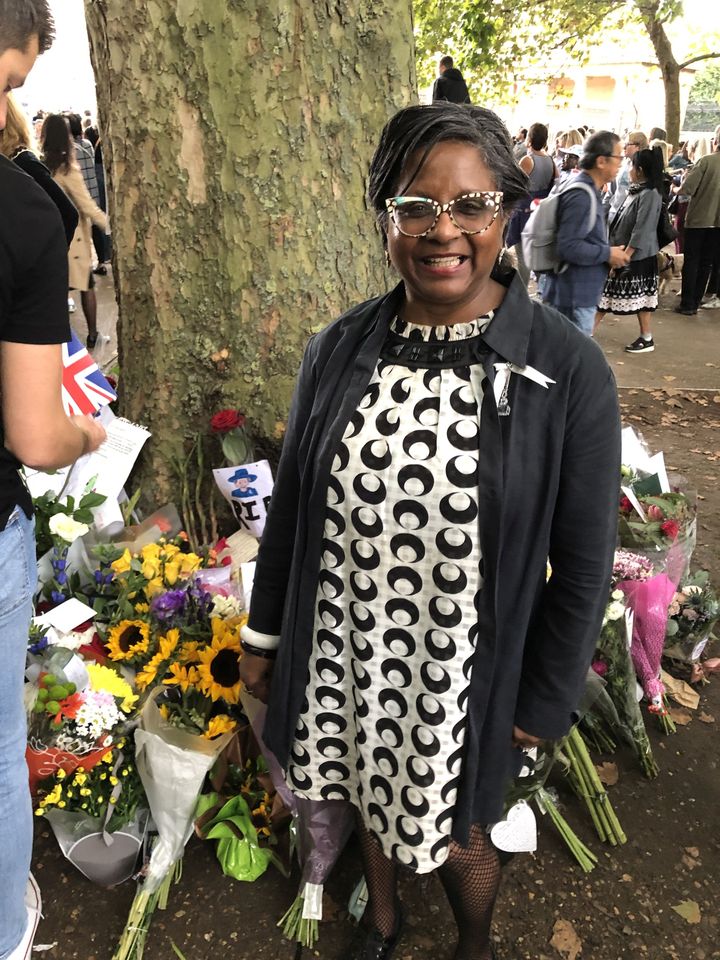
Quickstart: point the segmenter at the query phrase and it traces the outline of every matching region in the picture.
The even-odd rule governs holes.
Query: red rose
[[[680,527],[679,523],[675,520],[667,520],[661,524],[660,530],[670,541],[675,541],[678,535]]]
[[[632,503],[627,496],[623,496],[620,500],[620,508],[621,512],[626,513],[631,513],[633,509]]]
[[[218,433],[225,433],[238,428],[242,428],[245,423],[245,416],[237,410],[227,409],[218,412],[212,417],[210,423],[212,430]]]

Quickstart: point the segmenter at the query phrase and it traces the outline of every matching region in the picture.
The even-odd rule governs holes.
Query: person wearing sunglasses
[[[368,193],[388,262],[400,278],[393,290],[352,308],[311,338],[302,362],[258,560],[240,667],[245,686],[269,705],[263,738],[285,770],[289,789],[310,800],[350,803],[355,811],[369,897],[365,921],[342,951],[343,960],[390,960],[402,935],[402,909],[397,896],[398,871],[438,872],[459,928],[454,960],[491,960],[490,927],[501,867],[487,827],[502,818],[507,784],[521,769],[523,749],[568,732],[602,622],[615,542],[619,440],[618,402],[612,374],[600,349],[554,309],[533,301],[504,256],[504,236],[512,211],[527,193],[527,178],[515,162],[510,134],[494,112],[478,107],[444,104],[407,107],[387,122],[371,164]]]

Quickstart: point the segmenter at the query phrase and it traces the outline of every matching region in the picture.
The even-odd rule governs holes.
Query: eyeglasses
[[[614,154],[608,154],[602,155],[603,157],[622,161],[625,158],[620,154],[616,154],[612,153]]]
[[[402,196],[386,199],[385,203],[393,222],[400,233],[406,236],[417,238],[425,236],[434,229],[441,215],[447,212],[452,222],[464,235],[478,235],[488,230],[496,219],[500,211],[503,192],[499,191],[467,193],[445,204],[429,198],[410,196]]]

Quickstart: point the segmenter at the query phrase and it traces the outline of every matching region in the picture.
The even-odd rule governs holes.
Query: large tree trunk
[[[667,140],[676,151],[679,144],[681,112],[680,97],[680,67],[674,54],[662,20],[659,0],[651,0],[647,2],[636,1],[640,14],[653,46],[662,75],[665,93],[665,126],[667,133]]]
[[[122,412],[154,433],[138,473],[147,499],[156,502],[179,494],[176,467],[199,432],[206,435],[205,453],[221,466],[219,449],[208,436],[208,416],[224,406],[238,407],[246,412],[251,433],[262,438],[280,439],[302,350],[308,337],[349,305],[383,291],[387,282],[378,240],[364,198],[368,161],[383,123],[393,112],[416,98],[411,0],[350,0],[341,4],[301,0],[86,0],[87,21],[98,85],[99,116],[108,173],[118,301]]]

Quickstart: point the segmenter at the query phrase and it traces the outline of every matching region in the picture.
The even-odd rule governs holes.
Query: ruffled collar
[[[403,320],[396,315],[391,322],[390,328],[395,334],[410,341],[439,342],[445,343],[469,339],[480,335],[486,330],[493,317],[493,312],[491,311],[486,315],[475,319],[469,322],[446,325],[417,324]]]

